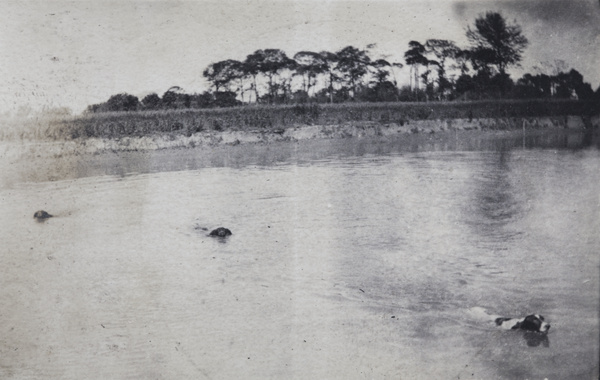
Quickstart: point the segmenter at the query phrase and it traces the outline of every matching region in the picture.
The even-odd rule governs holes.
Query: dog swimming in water
[[[37,221],[43,221],[49,218],[53,217],[53,215],[51,215],[47,212],[43,210],[38,210],[40,211],[36,211],[33,216]]]
[[[546,322],[544,317],[539,314],[533,314],[520,318],[511,318],[498,315],[489,314],[483,307],[473,307],[467,310],[471,318],[481,321],[486,321],[493,322],[498,327],[505,330],[522,330],[527,332],[542,333],[547,333],[552,325]]]
[[[222,237],[220,238],[226,237],[232,235],[232,233],[229,229],[222,227],[218,227],[220,228],[215,229],[209,233],[209,236],[218,237]]]
[[[532,332],[547,333],[552,325],[546,322],[543,316],[538,314],[533,314],[527,316],[523,318],[511,318],[499,317],[495,319],[496,325],[504,329],[511,330],[516,330],[518,329]]]

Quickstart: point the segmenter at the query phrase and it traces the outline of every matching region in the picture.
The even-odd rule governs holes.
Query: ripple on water
[[[0,372],[22,377],[81,378],[93,373],[99,378],[126,377],[131,374],[250,378],[448,378],[581,378],[597,372],[599,257],[597,185],[600,181],[598,153],[532,150],[397,153],[392,147],[381,156],[363,146],[358,154],[307,153],[302,157],[287,155],[277,165],[205,167],[198,164],[187,170],[76,178],[53,182],[27,182],[3,189],[0,263],[4,269],[0,280],[4,355]],[[521,316],[534,312],[543,314],[553,326],[546,343],[532,347],[522,333],[497,330],[491,322],[468,313],[474,307],[484,308],[490,315]],[[235,233],[223,243],[208,237],[206,232],[223,225]],[[42,224],[34,223],[31,213],[40,207],[57,216]]]

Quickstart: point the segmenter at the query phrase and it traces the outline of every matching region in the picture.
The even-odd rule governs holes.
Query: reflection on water
[[[578,150],[590,147],[600,148],[600,136],[597,129],[580,131],[567,130],[544,133],[526,134],[521,136],[510,134],[504,135],[496,133],[489,134],[460,131],[433,135],[401,135],[396,137],[330,140],[317,140],[275,143],[268,145],[260,145],[201,147],[193,149],[173,149],[137,152],[107,152],[103,154],[80,157],[65,156],[49,160],[34,160],[8,163],[0,174],[0,184],[6,186],[13,183],[49,181],[90,176],[107,175],[123,176],[143,173],[201,169],[207,167],[234,167],[239,168],[256,165],[269,167],[279,163],[311,164],[317,161],[330,159],[334,157],[362,157],[366,155],[386,156],[412,152],[453,151],[508,151],[515,148],[530,149],[567,149]]]
[[[503,240],[512,238],[511,235],[518,234],[518,231],[509,231],[514,219],[520,217],[524,212],[525,203],[524,194],[519,194],[511,182],[512,177],[510,167],[511,151],[502,146],[498,151],[486,156],[482,162],[478,174],[475,178],[479,183],[475,186],[475,193],[473,199],[467,205],[474,213],[469,215],[474,226],[489,237]],[[472,216],[480,216],[479,219]],[[477,210],[473,210],[476,206]]]
[[[522,335],[526,341],[528,346],[531,347],[537,347],[541,345],[542,347],[546,347],[546,348],[550,347],[550,341],[547,334],[542,334],[534,332],[526,332]]]
[[[0,190],[2,216],[0,262],[0,325],[5,327],[0,342],[0,378],[317,378],[340,379],[381,378],[432,379],[459,378],[502,379],[567,379],[598,378],[599,241],[598,194],[600,153],[597,149],[574,149],[591,143],[582,135],[559,136],[470,141],[417,139],[405,142],[356,139],[275,145],[106,155],[58,162],[55,181],[24,182],[20,179],[46,178],[39,168],[26,167]],[[521,317],[541,312],[553,326],[548,335],[497,329],[491,316]],[[222,225],[234,232],[226,239],[212,239],[207,232]],[[56,216],[43,223],[34,223],[32,212],[42,208]],[[486,310],[475,316],[468,311]]]

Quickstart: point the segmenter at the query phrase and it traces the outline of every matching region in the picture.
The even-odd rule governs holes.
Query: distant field
[[[11,123],[3,122],[0,131],[0,140],[67,140],[96,137],[103,138],[112,138],[156,135],[183,135],[188,136],[202,131],[245,130],[267,130],[279,132],[289,127],[304,125],[328,125],[358,122],[375,122],[385,124],[393,123],[402,125],[412,120],[425,120],[534,117],[575,115],[584,117],[599,113],[600,105],[599,101],[553,100],[490,100],[486,101],[409,103],[355,103],[333,104],[281,105],[272,106],[264,105],[214,109],[199,109],[110,113],[101,113],[58,119],[30,119]]]

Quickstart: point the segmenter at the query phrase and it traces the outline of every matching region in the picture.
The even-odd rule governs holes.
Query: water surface
[[[52,179],[26,165],[12,171],[0,190],[1,211],[0,290],[0,378],[120,379],[133,378],[412,379],[594,379],[598,377],[598,341],[600,217],[600,156],[597,146],[579,134],[560,137],[459,142],[418,141],[403,145],[392,142],[353,139],[251,147],[218,148],[212,153],[196,149],[171,152],[110,154],[53,163]],[[553,327],[547,337],[498,330],[483,312],[506,316],[542,313]],[[209,238],[205,229],[228,226],[234,235],[225,240]],[[31,216],[39,208],[57,215],[44,223],[36,223]]]

